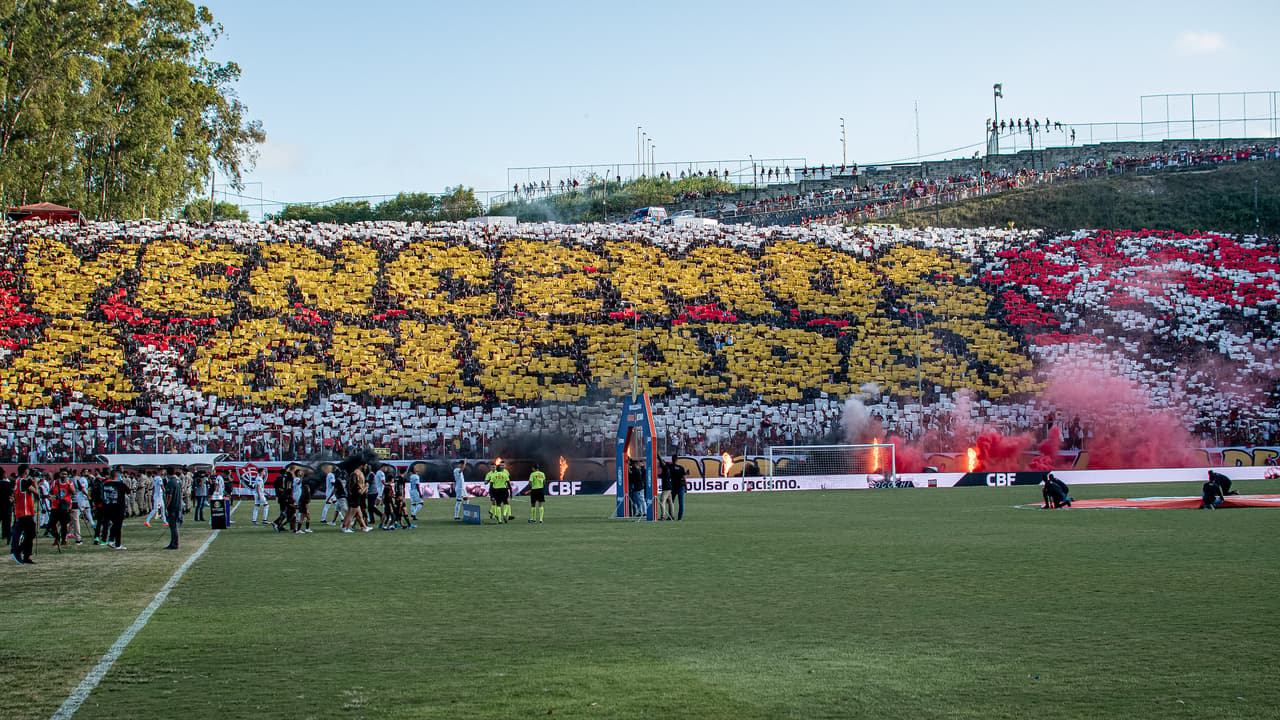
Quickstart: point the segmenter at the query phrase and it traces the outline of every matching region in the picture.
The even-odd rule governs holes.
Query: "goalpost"
[[[768,446],[768,475],[771,480],[776,476],[826,476],[879,475],[888,481],[896,475],[896,448],[890,443],[787,446]]]

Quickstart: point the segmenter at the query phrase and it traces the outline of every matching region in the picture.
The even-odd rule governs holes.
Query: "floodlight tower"
[[[1002,83],[995,83],[993,86],[993,108],[992,133],[994,152],[993,154],[999,155],[999,135],[997,129],[999,120],[998,111],[998,100],[1003,97],[1002,88]]]
[[[842,167],[847,166],[847,142],[845,120],[842,116],[840,118],[842,153]]]

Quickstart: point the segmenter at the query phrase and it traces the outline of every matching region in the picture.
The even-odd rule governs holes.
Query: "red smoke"
[[[1060,428],[1054,426],[1050,431],[1048,437],[1037,446],[1038,454],[1027,466],[1027,470],[1047,472],[1055,469],[1060,456],[1061,438]]]
[[[892,436],[887,441],[895,446],[895,473],[915,473],[922,472],[925,465],[925,455],[918,447],[910,445],[902,437]]]
[[[1196,459],[1193,450],[1197,445],[1178,418],[1169,410],[1154,410],[1148,394],[1127,379],[1104,373],[1093,367],[1062,362],[1051,371],[1044,399],[1057,408],[1062,418],[1079,416],[1083,426],[1091,431],[1093,436],[1085,439],[1088,469],[1184,467],[1194,466]]]
[[[1023,455],[1033,440],[1028,436],[1005,436],[994,430],[989,429],[980,434],[975,445],[978,453],[978,471],[991,472],[1001,472],[1021,470]]]

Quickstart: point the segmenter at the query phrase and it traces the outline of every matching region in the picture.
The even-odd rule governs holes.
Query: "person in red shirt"
[[[54,538],[54,547],[65,546],[69,532],[74,488],[68,477],[66,470],[62,470],[57,475],[51,487],[50,496],[51,515],[49,525],[53,532]]]
[[[36,513],[38,489],[35,480],[29,476],[29,467],[25,464],[20,464],[18,470],[13,491],[15,520],[11,540],[11,556],[17,564],[35,564],[31,557],[36,531]]]

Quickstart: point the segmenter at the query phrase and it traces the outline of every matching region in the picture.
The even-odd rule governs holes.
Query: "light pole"
[[[634,338],[633,355],[632,389],[631,398],[634,402],[638,397],[638,369],[639,365],[638,358],[639,345],[638,324],[638,308],[635,303],[623,300],[620,304],[631,308],[633,315],[633,334]]]
[[[637,143],[636,147],[637,153],[636,174],[640,172],[642,145],[642,126],[637,125]]]
[[[922,407],[922,374],[920,358],[920,317],[918,311],[913,301],[907,309],[912,314],[915,333],[915,356],[917,371],[917,396],[918,402]]]
[[[642,176],[648,172],[641,172],[645,165],[644,163],[645,151],[647,144],[647,133],[641,132],[641,145],[639,149],[639,154],[637,171],[642,173]]]
[[[1002,83],[995,83],[993,86],[993,111],[992,134],[993,138],[994,154],[999,155],[999,135],[995,128],[998,126],[999,119],[998,112],[998,100],[1003,97],[1002,88]]]
[[[754,160],[753,155],[749,154],[749,158],[751,162],[753,174],[753,191],[758,190],[757,179],[756,166]]]
[[[847,166],[847,144],[845,120],[842,116],[840,119],[842,151],[842,168]]]

